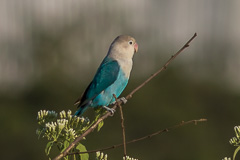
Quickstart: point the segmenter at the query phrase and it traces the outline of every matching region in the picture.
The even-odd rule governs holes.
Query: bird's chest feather
[[[120,69],[123,73],[126,78],[129,79],[131,70],[132,70],[132,66],[133,64],[132,59],[126,60],[120,60],[122,59],[118,60],[117,61],[120,66]]]

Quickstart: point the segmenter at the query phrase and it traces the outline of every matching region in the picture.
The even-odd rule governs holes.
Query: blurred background
[[[168,0],[124,0],[120,1],[92,0],[43,0],[39,1],[25,0],[0,0],[0,102],[1,110],[0,115],[1,125],[0,134],[1,150],[0,159],[47,159],[44,152],[46,141],[38,140],[35,131],[37,127],[36,118],[38,111],[42,109],[59,111],[71,109],[74,113],[77,107],[72,104],[82,93],[92,79],[97,68],[106,54],[110,44],[115,37],[121,34],[128,34],[135,37],[139,45],[139,51],[134,58],[134,65],[128,86],[122,95],[126,95],[157,70],[197,31],[198,36],[183,53],[178,56],[169,66],[167,70],[162,73],[134,95],[132,99],[124,106],[124,111],[127,140],[134,139],[187,120],[203,118],[207,118],[209,122],[198,124],[197,126],[191,125],[139,142],[127,146],[127,152],[129,156],[143,160],[157,160],[161,159],[170,160],[180,159],[185,160],[221,159],[226,156],[230,157],[234,151],[234,147],[229,144],[229,139],[235,136],[233,126],[239,125],[240,97],[240,76],[239,72],[240,64],[240,18],[240,1],[210,0],[184,0],[180,1]],[[120,116],[117,112],[115,116],[107,119],[100,133],[92,132],[84,143],[89,150],[105,147],[122,142],[120,120]],[[106,151],[110,160],[122,160],[123,148]],[[92,117],[93,111],[89,110],[84,116]],[[92,159],[96,155],[90,155]]]

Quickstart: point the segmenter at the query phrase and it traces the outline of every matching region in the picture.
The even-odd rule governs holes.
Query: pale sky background
[[[100,63],[107,53],[109,46],[115,37],[121,34],[129,34],[137,40],[139,47],[139,51],[134,57],[134,64],[129,83],[122,95],[123,97],[158,69],[196,33],[199,34],[185,51],[181,53],[168,67],[167,70],[163,72],[142,89],[123,107],[126,126],[126,135],[128,140],[137,138],[183,121],[202,118],[208,118],[207,123],[183,127],[176,130],[139,143],[129,145],[127,153],[135,158],[146,159],[154,155],[153,159],[182,159],[186,160],[199,159],[221,159],[234,153],[234,147],[227,142],[234,136],[234,126],[239,125],[240,99],[240,76],[239,72],[240,64],[240,0],[96,0],[0,0],[0,87],[1,125],[0,134],[2,147],[0,159],[46,159],[44,152],[46,141],[38,140],[35,134],[37,112],[42,109],[59,111],[71,109],[73,113],[78,109],[73,104],[82,93],[92,79]],[[86,144],[88,150],[109,146],[122,142],[122,135],[119,117],[117,113],[111,120],[107,120],[101,132],[91,134]],[[121,159],[122,151],[121,148],[107,152],[110,158]],[[84,116],[92,117],[94,111],[89,109]],[[16,149],[19,144],[25,144]]]
[[[13,89],[21,91],[25,88],[32,84],[35,80],[39,80],[43,74],[54,69],[62,67],[63,75],[71,79],[81,78],[84,81],[89,81],[103,58],[106,54],[109,46],[113,39],[120,34],[129,34],[136,38],[139,44],[139,54],[135,56],[134,73],[135,78],[140,77],[145,77],[150,74],[163,65],[166,60],[174,53],[197,31],[198,36],[187,50],[174,61],[175,65],[180,65],[185,68],[179,71],[185,73],[191,78],[200,80],[205,79],[216,81],[222,80],[231,87],[240,89],[240,76],[239,72],[240,64],[240,17],[240,1],[236,0],[231,1],[219,0],[183,0],[179,1],[171,0],[167,1],[145,0],[132,0],[112,1],[100,0],[96,1],[82,0],[43,0],[39,1],[27,0],[0,0],[0,86],[5,92]],[[46,49],[45,55],[42,55],[44,63],[38,63],[36,53],[36,45],[42,45],[42,42],[38,40],[45,36],[58,41],[57,47],[45,40],[45,47],[49,45],[51,49]],[[92,76],[82,76],[90,72]],[[45,48],[40,48],[44,51]]]

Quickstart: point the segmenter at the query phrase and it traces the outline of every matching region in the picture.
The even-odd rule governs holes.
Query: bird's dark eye
[[[131,46],[133,43],[132,39],[131,41],[128,42]]]

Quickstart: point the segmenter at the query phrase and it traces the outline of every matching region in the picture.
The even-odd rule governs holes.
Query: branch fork
[[[159,70],[150,76],[150,77],[137,87],[131,92],[126,96],[126,100],[131,99],[134,93],[135,93],[144,86],[161,72],[166,69],[169,64],[185,49],[187,48],[192,41],[197,35],[197,33],[195,33],[183,46],[180,50],[173,55],[171,57]],[[112,115],[110,114],[112,113],[108,112],[104,115],[87,130],[80,136],[75,139],[75,141],[70,144],[68,148],[67,148],[61,153],[56,157],[55,156],[54,160],[58,160],[68,155],[71,149],[79,142],[90,133],[97,127],[99,123],[108,117]],[[114,105],[112,108],[116,110],[117,106],[122,104],[122,101],[117,102],[119,103],[114,104]],[[195,123],[199,121],[195,120],[194,120]],[[154,135],[149,135],[152,136]],[[162,130],[161,132],[163,132]],[[165,132],[167,132],[166,130]]]

